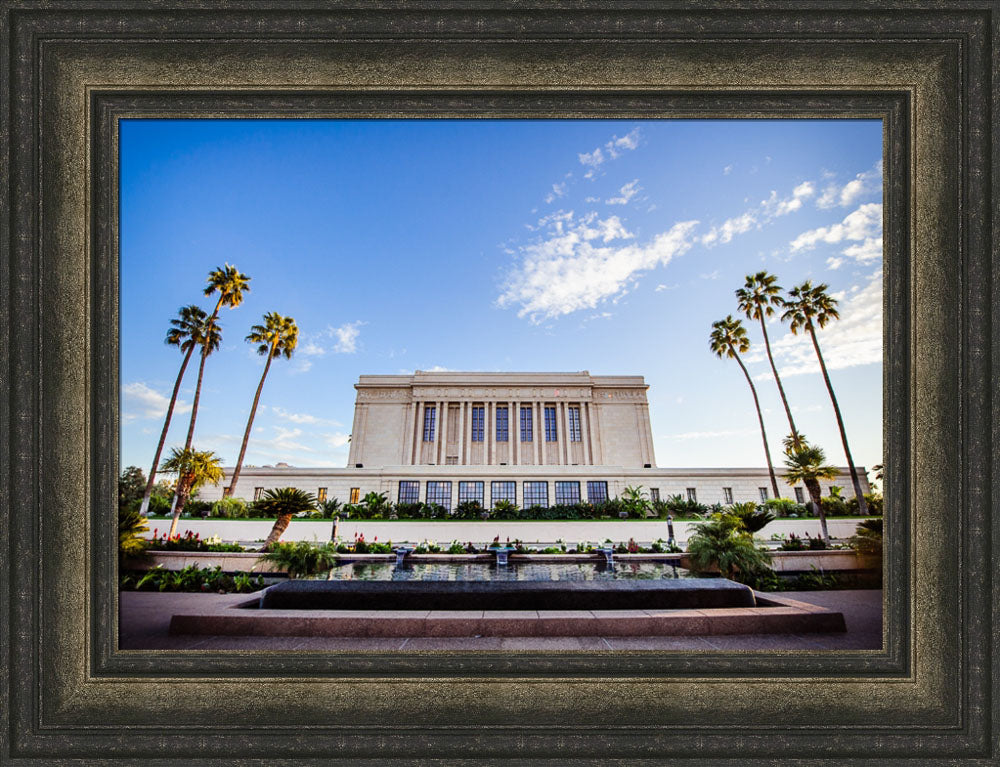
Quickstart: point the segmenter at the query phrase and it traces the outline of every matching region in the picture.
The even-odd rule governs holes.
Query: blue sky
[[[293,316],[301,332],[294,357],[272,363],[245,462],[252,465],[345,466],[358,375],[419,370],[562,371],[646,376],[657,462],[660,467],[764,466],[751,394],[736,362],[718,360],[707,348],[712,321],[737,313],[734,294],[748,273],[767,269],[787,288],[808,279],[829,284],[842,318],[819,333],[857,464],[880,464],[882,429],[881,125],[878,121],[470,120],[130,120],[122,122],[121,463],[148,470],[182,354],[163,342],[169,321],[185,304],[215,305],[201,294],[208,271],[228,261],[252,278],[244,304],[221,315],[224,344],[207,362],[194,444],[234,463],[263,361],[243,339],[268,310]],[[774,320],[768,330],[798,428],[840,465],[845,461],[832,410],[810,342]],[[763,350],[759,326],[745,320],[753,346],[746,359],[760,393],[776,462],[787,426]],[[185,378],[166,446],[184,443],[196,375],[194,359]]]

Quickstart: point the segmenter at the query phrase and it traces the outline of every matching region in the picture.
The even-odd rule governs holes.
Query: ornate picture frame
[[[782,1],[697,8],[676,3],[282,2],[109,6],[98,0],[48,4],[0,0],[0,33],[9,53],[3,60],[3,242],[5,388],[0,425],[8,438],[2,453],[0,646],[6,646],[0,762],[25,765],[84,758],[89,763],[225,763],[236,757],[294,763],[565,760],[580,763],[756,764],[780,759],[987,764],[997,756],[996,597],[990,555],[997,543],[994,488],[993,287],[996,281],[994,128],[996,3],[814,4],[803,10]],[[118,650],[114,508],[118,434],[117,121],[126,117],[203,116],[465,116],[878,117],[884,123],[886,276],[884,388],[886,463],[885,643],[881,651],[766,652],[394,653]]]

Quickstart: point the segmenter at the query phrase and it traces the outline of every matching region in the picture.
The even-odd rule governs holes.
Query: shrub
[[[792,516],[799,517],[804,516],[806,512],[805,504],[801,504],[787,498],[771,498],[764,502],[765,508],[779,518]]]
[[[770,556],[767,552],[757,548],[751,536],[743,530],[741,521],[736,517],[724,514],[705,522],[694,525],[694,532],[688,539],[687,548],[693,570],[700,572],[707,572],[714,566],[718,567],[723,577],[746,578],[769,569]]]
[[[332,518],[338,514],[338,511],[341,507],[341,502],[335,498],[331,498],[317,503],[321,518]]]
[[[517,519],[519,515],[519,507],[511,501],[504,499],[495,503],[491,512],[491,518],[502,520]]]
[[[836,495],[821,498],[820,502],[825,515],[830,516],[844,516],[848,514],[848,507],[843,497]],[[858,504],[855,498],[855,506]]]
[[[296,578],[307,575],[311,575],[330,570],[336,565],[338,558],[334,544],[329,542],[320,544],[315,544],[304,541],[284,542],[279,541],[273,544],[268,552],[261,556],[260,561],[267,562],[287,571],[290,578]]]
[[[118,532],[120,557],[140,557],[144,555],[150,543],[141,535],[149,530],[146,519],[140,515],[138,511],[131,508],[131,503],[126,506],[120,507],[118,514]]]
[[[191,565],[179,571],[172,571],[157,567],[143,573],[127,573],[120,578],[120,588],[124,590],[159,591],[211,591],[245,593],[259,590],[266,585],[262,577],[243,572],[238,572],[231,575],[222,572],[221,567],[199,569],[197,566]]]
[[[211,502],[199,500],[189,500],[183,507],[182,513],[192,517],[208,517],[213,505]]]
[[[864,495],[868,508],[869,514],[876,516],[881,516],[884,511],[884,501],[881,493],[866,493]],[[847,513],[854,515],[858,515],[858,502],[856,497],[852,496],[846,500]]]
[[[708,512],[708,507],[701,503],[687,499],[678,493],[667,497],[664,502],[667,508],[669,514],[675,517],[699,517]]]
[[[775,518],[772,512],[751,501],[731,504],[723,513],[734,516],[740,520],[746,532],[753,534],[760,531]]]
[[[154,516],[169,516],[171,513],[171,503],[169,498],[161,495],[152,495],[150,501],[147,513]]]
[[[794,533],[789,533],[787,537],[781,543],[778,550],[787,551],[800,551],[805,550],[806,546],[805,542],[798,536]]]
[[[849,539],[849,544],[858,554],[875,555],[881,556],[883,551],[883,519],[869,519],[857,524],[855,535]]]
[[[453,540],[447,549],[446,553],[451,554],[462,554],[466,553],[466,547],[462,544],[457,541],[458,540]]]
[[[242,499],[229,497],[221,499],[213,503],[211,507],[209,516],[231,519],[247,518],[247,503]]]
[[[460,519],[480,519],[484,509],[482,505],[477,501],[465,501],[457,505],[453,514],[454,517]]]

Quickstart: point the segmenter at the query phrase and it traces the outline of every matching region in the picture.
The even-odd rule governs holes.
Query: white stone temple
[[[588,372],[540,373],[417,372],[413,375],[362,375],[355,386],[357,393],[348,466],[342,469],[293,467],[283,463],[273,467],[243,468],[234,495],[251,501],[269,488],[296,487],[326,499],[354,503],[370,491],[384,492],[392,502],[434,502],[449,508],[469,499],[488,507],[504,498],[522,507],[599,501],[622,495],[627,486],[641,486],[651,500],[677,494],[708,504],[763,500],[773,495],[767,468],[658,468],[655,462],[645,381],[642,376],[593,376]],[[786,486],[776,465],[782,497],[808,501],[803,486]],[[224,483],[200,490],[200,499],[219,499]],[[851,488],[847,467],[829,485]],[[864,490],[869,491],[864,468],[858,467]]]

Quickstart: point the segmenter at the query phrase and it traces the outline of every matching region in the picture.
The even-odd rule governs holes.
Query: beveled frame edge
[[[949,339],[956,343],[928,361],[942,365],[961,356],[962,382],[971,384],[957,393],[966,398],[959,402],[946,396],[943,405],[946,414],[961,417],[961,454],[958,458],[944,457],[944,463],[961,472],[962,506],[968,513],[968,519],[960,518],[961,530],[942,533],[941,542],[959,544],[970,555],[965,563],[960,604],[953,608],[963,621],[962,644],[954,653],[948,647],[927,647],[926,652],[964,658],[967,662],[959,665],[963,705],[953,725],[939,729],[939,725],[917,726],[908,733],[889,722],[883,727],[867,731],[867,737],[876,736],[880,742],[864,753],[878,752],[886,756],[919,753],[928,757],[927,762],[937,756],[961,756],[972,762],[986,764],[995,745],[990,729],[996,718],[996,710],[990,707],[988,683],[997,684],[990,662],[996,651],[997,638],[990,635],[992,621],[991,608],[996,610],[997,596],[984,591],[992,582],[988,554],[991,545],[996,545],[996,529],[990,523],[989,511],[995,508],[996,499],[989,472],[997,466],[990,438],[995,393],[983,384],[990,369],[991,351],[996,351],[996,343],[987,333],[976,337],[968,331],[983,324],[993,333],[989,290],[995,290],[995,265],[988,260],[993,247],[988,206],[996,180],[996,171],[990,165],[991,151],[985,143],[990,138],[996,148],[996,135],[988,120],[990,105],[996,98],[990,77],[996,70],[996,55],[989,41],[996,32],[996,21],[987,13],[986,21],[980,18],[978,28],[965,33],[965,41],[975,44],[962,49],[960,77],[956,99],[961,99],[961,112],[965,141],[961,146],[963,163],[961,173],[957,168],[955,182],[960,182],[968,205],[963,207],[963,219],[949,241],[964,245],[960,286],[966,291],[961,329],[952,329]],[[10,699],[18,708],[4,730],[3,757],[8,755],[7,747],[17,739],[16,747],[20,754],[78,754],[86,750],[94,757],[99,753],[110,757],[135,753],[135,749],[122,738],[107,734],[96,737],[101,728],[87,725],[79,718],[84,707],[94,705],[95,700],[85,695],[76,701],[57,695],[46,703],[33,673],[13,678],[14,665],[9,665],[14,694]],[[22,481],[10,487],[19,490],[28,485],[36,516],[26,521],[15,519],[9,495],[3,497],[5,518],[16,524],[15,533],[3,541],[11,547],[16,541],[31,540],[31,534],[40,532],[33,525],[41,523],[42,478],[27,470],[42,455],[36,425],[51,427],[53,423],[32,417],[41,403],[34,399],[34,392],[41,392],[40,379],[11,377],[11,395],[18,424],[29,429],[28,447],[19,446],[17,454],[10,445],[10,477]],[[662,752],[664,737],[631,731],[618,737],[609,726],[607,733],[588,739],[570,731],[538,728],[533,735],[518,736],[509,731],[503,734],[509,746],[521,754],[551,753],[556,743],[563,746],[562,757],[574,754],[590,757],[596,744],[602,743],[613,751],[636,754],[638,758],[629,761],[645,763],[644,755]],[[858,754],[861,742],[847,733],[823,739],[824,747],[819,749],[816,735],[799,736],[788,730],[786,735],[774,734],[766,739],[736,735],[718,738],[697,732],[682,733],[698,739],[696,751],[701,755],[730,753],[739,744],[763,758],[771,758],[791,747],[811,746],[813,751],[839,758]],[[24,228],[9,232],[11,247],[11,274],[9,302],[5,307],[6,317],[13,318],[15,307],[42,306],[18,294],[17,287],[62,287],[59,275],[36,275],[37,281],[24,281],[24,267],[17,262],[18,255],[35,252],[39,220],[29,213],[33,238],[24,239]],[[46,565],[45,569],[19,559],[11,565],[10,593],[11,600],[20,609],[37,593],[37,579],[46,571],[49,576],[60,571]],[[297,753],[309,754],[308,744],[275,729],[274,737],[262,732],[243,753],[290,753],[288,749],[301,748]],[[37,350],[39,341],[52,341],[51,337],[39,337],[37,324],[21,338],[11,337],[16,372],[25,373],[24,359],[38,359],[30,353]],[[11,640],[11,653],[5,661],[24,660],[24,648],[34,644],[37,625],[32,621],[0,636]],[[30,194],[32,184],[25,186],[24,159],[11,174],[11,188],[22,192],[28,189],[28,197],[10,195],[11,207],[17,209],[14,219],[21,224],[25,220],[23,211],[35,197]],[[38,144],[32,144],[33,132],[26,137],[19,133],[14,142],[6,145],[11,157],[23,156],[17,150],[30,147],[27,158],[37,159]],[[366,750],[353,741],[356,755],[383,753],[399,745],[403,740],[384,737]],[[453,731],[448,746],[457,755],[462,746],[474,744],[468,735]],[[435,740],[433,733],[424,737],[415,736],[413,741],[425,754],[430,744],[442,748],[440,736]],[[196,728],[190,731],[197,745],[207,746],[212,735],[221,734]],[[50,444],[47,467],[61,467],[65,456]],[[9,109],[14,100],[10,98],[9,77],[4,77],[4,105]],[[45,671],[53,671],[52,680],[67,682],[73,673],[61,674],[46,664]],[[81,726],[95,736],[81,740],[72,733]],[[260,685],[248,684],[245,690],[251,695],[263,693]],[[186,751],[173,751],[180,756],[200,754],[188,743]],[[986,579],[984,584],[969,576],[969,568],[980,568],[976,574]],[[56,624],[55,642],[71,640],[73,635],[60,634]],[[711,764],[736,763],[728,758],[712,759]],[[219,745],[233,747],[231,738],[221,737]],[[347,739],[327,741],[326,748],[338,742],[349,746]],[[11,732],[21,724],[29,725],[26,732]],[[920,393],[932,397],[941,392],[931,389]],[[118,685],[106,683],[105,689],[109,695]],[[73,551],[69,541],[61,541],[65,551]],[[499,753],[496,741],[491,741],[491,753]],[[946,296],[944,303],[953,303],[959,296]],[[580,720],[585,722],[594,712],[586,711]],[[74,362],[74,357],[71,353],[62,362]],[[14,108],[23,116],[24,104]],[[919,665],[928,661],[926,657],[916,659]],[[985,640],[978,644],[972,642],[975,637]],[[982,289],[968,291],[973,284]],[[988,168],[989,177],[979,169]],[[977,158],[985,164],[972,164]],[[956,372],[954,383],[960,383]]]
[[[96,341],[115,337],[118,325],[114,301],[118,261],[118,128],[121,119],[187,117],[209,114],[252,117],[442,118],[619,117],[623,119],[736,117],[745,114],[766,119],[778,117],[876,118],[882,121],[887,180],[885,187],[889,275],[885,292],[886,315],[902,319],[888,334],[894,334],[885,379],[909,380],[907,297],[909,292],[910,92],[710,92],[687,94],[649,91],[419,91],[299,93],[295,91],[200,93],[90,91],[94,166],[92,199],[96,201],[92,213],[94,268],[93,349],[98,350],[96,378],[107,386],[105,394],[95,398],[93,426],[95,476],[114,477],[117,442],[106,438],[117,433],[117,347]],[[414,675],[518,677],[699,677],[708,672],[734,677],[798,677],[821,674],[905,677],[910,666],[910,520],[898,511],[909,506],[906,477],[894,484],[888,521],[895,534],[885,559],[887,623],[883,650],[839,652],[725,653],[592,651],[560,654],[500,651],[415,653],[379,652],[299,653],[293,661],[287,654],[258,654],[253,663],[258,676],[317,673],[364,677],[394,677]],[[113,506],[116,489],[110,481],[94,485],[91,549],[99,553],[93,562],[92,672],[93,676],[159,676],[165,666],[181,676],[240,676],[246,660],[229,652],[117,651],[116,534],[98,510]],[[909,404],[896,389],[886,390],[886,429],[894,435],[896,455],[909,455]]]

